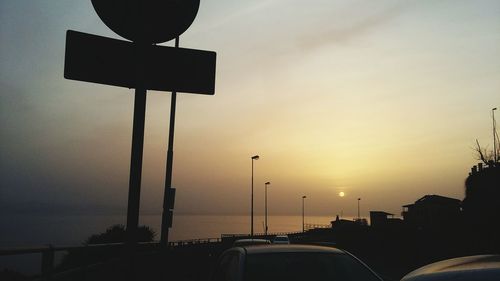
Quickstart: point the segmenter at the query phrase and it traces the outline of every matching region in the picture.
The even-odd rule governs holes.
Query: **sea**
[[[126,224],[126,217],[118,215],[40,215],[0,215],[0,249],[34,247],[48,245],[60,246],[81,245],[86,238],[93,234],[103,233],[108,227],[117,224]],[[211,238],[220,238],[222,234],[250,234],[250,216],[246,215],[174,215],[173,225],[169,233],[169,241]],[[36,274],[40,268],[40,254],[31,254],[29,255],[0,257],[0,270],[7,268],[28,274]],[[287,232],[296,232],[302,230],[302,216],[268,216],[268,233]],[[159,239],[161,220],[161,214],[141,215],[139,224],[151,227],[157,234],[156,238]],[[305,216],[305,224],[327,225],[335,218],[327,216]],[[264,233],[264,216],[254,216],[254,233]]]

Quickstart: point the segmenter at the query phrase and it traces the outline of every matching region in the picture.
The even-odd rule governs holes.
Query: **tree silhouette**
[[[91,235],[90,237],[85,240],[84,244],[88,245],[95,244],[120,243],[125,242],[126,232],[125,225],[118,224],[110,227],[103,233]],[[149,242],[153,241],[156,234],[154,230],[147,226],[140,226],[137,230],[137,242]]]
[[[119,257],[123,254],[123,248],[119,247],[93,248],[95,247],[84,247],[70,250],[66,254],[57,269],[61,271],[90,264],[93,264]],[[125,242],[126,232],[126,227],[118,223],[117,225],[113,225],[107,228],[105,232],[98,234],[94,234],[87,238],[83,243],[84,245],[89,246],[98,244],[121,243]],[[157,234],[149,226],[139,226],[137,232],[137,242],[152,242]]]
[[[478,140],[476,138],[476,147],[474,147],[474,151],[476,152],[476,159],[481,161],[485,164],[490,166],[494,166],[494,164],[498,161],[495,161],[494,156],[495,155],[494,151],[488,152],[489,151],[485,148],[481,147],[481,146]]]

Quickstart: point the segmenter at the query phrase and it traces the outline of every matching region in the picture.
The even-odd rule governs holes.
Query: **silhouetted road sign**
[[[69,79],[130,88],[143,87],[150,90],[167,91],[173,91],[202,94],[213,95],[215,90],[216,52],[162,46],[148,45],[141,46],[131,42],[119,40],[68,30],[66,40],[66,45],[64,77]]]
[[[127,39],[135,42],[156,43],[165,42],[174,39],[187,30],[195,18],[199,9],[200,0],[92,0],[93,6],[101,20],[112,30],[119,35]]]

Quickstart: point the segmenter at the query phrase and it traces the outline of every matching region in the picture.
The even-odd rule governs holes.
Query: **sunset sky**
[[[255,164],[256,213],[263,213],[264,183],[270,181],[269,196],[270,214],[300,214],[302,195],[307,195],[308,214],[356,216],[357,198],[361,198],[362,215],[367,216],[369,210],[383,210],[399,215],[402,205],[410,203],[429,193],[463,199],[465,177],[476,162],[473,148],[476,140],[492,149],[491,108],[500,106],[500,1],[430,0],[426,1],[248,0],[202,0],[197,17],[190,28],[179,38],[181,47],[217,51],[216,96],[178,94],[173,186],[177,188],[176,214],[248,214],[250,206],[251,156],[258,154],[260,158]],[[31,1],[5,0],[0,2],[0,192],[1,213],[125,213],[128,188],[134,90],[63,79],[65,32],[69,29],[120,39],[101,22],[89,1]],[[141,206],[141,213],[160,213],[163,195],[170,102],[170,93],[148,91]]]

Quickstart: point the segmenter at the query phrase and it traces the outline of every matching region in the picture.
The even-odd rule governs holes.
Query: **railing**
[[[57,246],[49,245],[41,247],[27,248],[20,248],[0,249],[0,256],[24,255],[25,254],[41,254],[41,265],[40,270],[41,274],[32,276],[35,278],[40,277],[44,280],[50,280],[51,275],[54,273],[55,265],[55,256],[56,252],[65,252],[77,250],[87,251],[91,251],[99,249],[119,249],[124,247],[124,243],[111,243],[107,244],[101,244],[78,246]],[[151,242],[145,243],[139,243],[139,247],[143,249],[149,247],[154,247],[159,243]]]
[[[259,238],[270,237],[280,235],[286,235],[291,236],[304,234],[303,233],[302,231],[296,231],[294,232],[268,232],[267,235],[264,233],[254,233],[254,238]],[[324,229],[331,228],[331,224],[305,224],[305,231],[313,229],[318,228]],[[223,239],[228,238],[249,238],[252,236],[249,234],[221,234],[221,238]]]
[[[254,233],[253,238],[262,239],[267,239],[271,240],[274,236],[281,235],[285,235],[289,236],[290,240],[301,239],[299,238],[305,234],[305,233],[301,231],[297,231],[295,232],[268,232],[267,235],[264,233]],[[221,236],[222,242],[231,243],[238,239],[247,239],[252,238],[250,234],[221,234]]]
[[[100,250],[109,249],[118,250],[126,246],[122,243],[110,243],[108,244],[101,244],[77,246],[57,246],[49,245],[40,247],[24,248],[14,248],[0,249],[0,256],[8,256],[30,254],[41,254],[40,269],[40,274],[32,277],[36,278],[41,277],[42,280],[49,280],[54,272],[55,268],[55,260],[56,253],[61,252],[78,251],[89,252],[100,249]],[[241,238],[250,238],[250,234],[221,234],[221,238],[212,238],[194,239],[174,241],[169,242],[168,245],[173,248],[194,245],[222,243],[226,239],[231,240]],[[304,233],[298,230],[297,232],[271,232],[266,234],[262,233],[255,233],[254,238],[268,238],[278,235],[287,235],[291,237],[303,235]],[[160,246],[159,242],[143,242],[138,243],[137,250],[143,252],[149,250],[158,250]],[[311,224],[305,224],[306,230],[317,228],[326,228],[330,225]]]
[[[7,256],[31,254],[41,254],[40,273],[39,275],[34,275],[33,278],[41,277],[42,280],[49,280],[54,272],[55,268],[55,255],[57,252],[80,251],[91,252],[89,251],[98,250],[111,249],[118,250],[125,247],[125,243],[111,243],[107,244],[101,244],[78,246],[55,246],[49,245],[40,247],[26,248],[12,248],[0,249],[0,256]],[[221,242],[221,238],[205,238],[203,239],[192,239],[188,240],[172,241],[168,243],[169,247],[179,247],[191,245],[209,244]],[[143,242],[139,243],[138,242],[137,251],[158,250],[160,246],[159,242]]]
[[[182,240],[169,242],[169,246],[173,247],[180,246],[190,245],[203,244],[215,243],[219,243],[223,240],[220,238],[204,238],[202,239],[198,239]]]
[[[330,225],[332,224],[305,224],[305,230],[318,229],[318,228],[321,229],[325,229],[333,227]]]
[[[255,238],[259,238],[270,237],[280,235],[296,235],[304,233],[300,231],[296,231],[298,232],[268,232],[267,235],[264,233],[254,233],[253,237]],[[221,234],[221,238],[223,239],[228,238],[249,238],[252,236],[249,234]]]

